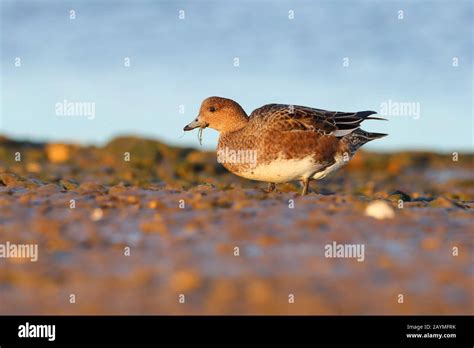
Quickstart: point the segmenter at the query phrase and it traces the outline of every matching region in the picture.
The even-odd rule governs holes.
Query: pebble
[[[100,221],[103,217],[103,210],[99,208],[95,208],[92,212],[90,216],[92,221]]]
[[[61,179],[59,183],[68,191],[73,190],[79,187],[79,184],[75,181],[71,180]]]
[[[396,190],[390,194],[390,199],[398,201],[399,200],[401,200],[405,202],[409,202],[411,201],[411,197],[406,193],[402,191],[398,190]]]
[[[83,182],[79,187],[79,192],[82,193],[88,193],[86,194],[95,193],[103,193],[107,192],[107,190],[104,186],[94,182]]]
[[[5,173],[1,173],[0,176],[0,181],[6,186],[11,186],[16,183],[20,180],[19,176],[15,175],[16,174]]]
[[[395,213],[392,207],[385,202],[386,201],[379,200],[377,201],[372,202],[366,207],[365,211],[365,215],[379,220],[388,219],[392,219],[395,217]]]

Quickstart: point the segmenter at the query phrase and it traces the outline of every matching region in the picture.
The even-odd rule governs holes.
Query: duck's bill
[[[189,131],[198,128],[203,128],[207,127],[207,125],[206,123],[194,120],[183,128],[184,131]]]

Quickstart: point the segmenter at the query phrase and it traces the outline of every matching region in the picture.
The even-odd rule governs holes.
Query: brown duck
[[[323,178],[349,161],[359,147],[370,141],[388,135],[380,133],[370,133],[360,129],[360,124],[365,120],[383,120],[385,119],[369,116],[377,113],[373,111],[347,112],[335,112],[302,106],[278,104],[269,104],[256,109],[248,116],[241,106],[233,100],[220,97],[209,97],[202,102],[197,118],[185,127],[184,132],[197,128],[203,129],[207,127],[217,130],[220,134],[217,149],[218,160],[223,166],[236,175],[249,179],[268,182],[270,191],[275,188],[275,184],[302,180],[303,185],[302,196],[307,193],[310,180]]]

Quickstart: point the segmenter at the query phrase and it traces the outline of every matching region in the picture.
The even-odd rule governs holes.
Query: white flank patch
[[[330,173],[338,169],[342,166],[348,162],[349,158],[346,160],[344,160],[343,156],[339,155],[338,154],[335,158],[335,163],[328,167],[324,170],[313,175],[312,178],[313,179],[317,180],[321,179],[325,177]]]
[[[259,165],[245,172],[237,173],[236,174],[242,177],[253,180],[277,183],[282,183],[300,180],[305,177],[309,177],[320,169],[321,165],[317,164],[311,156],[300,159],[279,159],[264,165]]]

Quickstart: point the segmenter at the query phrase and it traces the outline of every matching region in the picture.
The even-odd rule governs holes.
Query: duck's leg
[[[310,180],[309,178],[303,178],[302,181],[303,185],[303,189],[301,195],[303,196],[307,194],[308,193],[308,189]]]
[[[269,182],[268,185],[266,192],[269,193],[274,191],[276,187],[275,183],[273,183]]]

